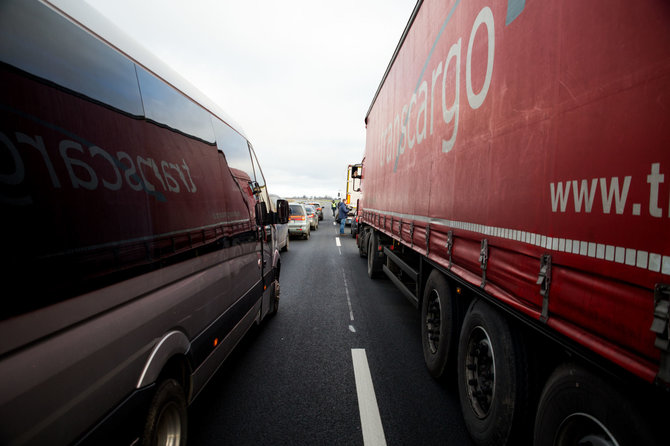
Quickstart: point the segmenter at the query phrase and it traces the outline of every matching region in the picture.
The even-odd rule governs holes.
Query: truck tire
[[[529,392],[527,356],[518,332],[512,329],[504,318],[485,301],[478,299],[473,301],[464,319],[458,347],[458,386],[461,408],[466,426],[474,442],[478,445],[507,445],[526,444],[531,432],[528,420]]]
[[[368,247],[367,251],[368,255],[367,263],[368,267],[367,270],[369,278],[375,278],[379,276],[382,271],[383,267],[383,261],[379,253],[379,237],[375,231],[371,230],[368,236]]]
[[[363,231],[359,233],[357,240],[359,255],[361,258],[365,258],[367,255],[368,231],[364,230]]]
[[[421,332],[423,353],[426,365],[431,375],[436,378],[442,377],[449,363],[453,364],[454,354],[457,348],[459,331],[456,304],[454,300],[446,277],[437,270],[433,270],[429,276],[424,290],[421,308]]]
[[[613,446],[650,445],[658,444],[654,439],[650,429],[640,412],[631,402],[631,398],[625,396],[614,387],[582,367],[572,364],[563,364],[556,369],[547,382],[542,393],[535,423],[534,446],[559,446],[588,444]]]
[[[159,383],[155,394],[152,400],[145,425],[142,441],[142,446],[163,446],[167,445],[180,446],[185,446],[187,439],[187,412],[185,394],[180,384],[175,379],[168,379]]]

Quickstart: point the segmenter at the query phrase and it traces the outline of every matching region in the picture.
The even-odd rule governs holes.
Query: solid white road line
[[[386,446],[386,442],[373,385],[366,354],[364,349],[352,349],[352,358],[353,362],[357,393],[363,438],[365,446]]]

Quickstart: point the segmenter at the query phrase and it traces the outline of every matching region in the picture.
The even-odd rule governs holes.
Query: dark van
[[[187,408],[251,326],[277,310],[280,259],[267,227],[288,221],[288,204],[281,199],[273,213],[262,171],[253,150],[241,129],[224,113],[156,59],[127,38],[83,2],[68,2],[75,10],[62,11],[52,3],[33,0],[1,0],[0,7],[0,193],[2,245],[0,328],[0,445],[129,444],[186,444]]]

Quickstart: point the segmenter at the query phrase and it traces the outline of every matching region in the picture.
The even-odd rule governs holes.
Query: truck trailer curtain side
[[[589,2],[461,1],[419,1],[366,116],[367,136],[361,188],[359,245],[371,275],[384,271],[423,312],[422,328],[430,327],[423,347],[430,370],[438,375],[451,364],[458,370],[464,416],[474,439],[481,444],[495,444],[491,432],[502,432],[485,423],[496,398],[476,396],[482,386],[462,383],[482,378],[459,368],[467,362],[467,342],[479,334],[453,331],[453,339],[430,339],[452,333],[434,320],[447,316],[458,329],[467,327],[472,318],[523,321],[521,331],[541,332],[549,343],[582,358],[597,381],[609,374],[623,375],[664,401],[670,382],[670,349],[668,341],[668,307],[670,276],[670,150],[670,10],[666,2]],[[447,301],[429,297],[438,286],[433,271],[445,278],[442,293],[451,295]],[[606,428],[601,437],[625,443],[625,437]],[[541,426],[547,412],[527,399]],[[517,431],[515,414],[508,421],[510,440]],[[553,444],[535,429],[537,444]],[[440,342],[451,345],[446,353],[434,346]]]

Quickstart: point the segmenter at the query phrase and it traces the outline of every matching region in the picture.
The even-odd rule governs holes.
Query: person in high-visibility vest
[[[334,200],[332,200],[331,209],[332,207],[332,213],[333,217],[335,217],[337,208],[337,202],[334,198]]]

